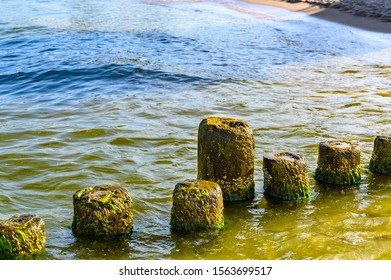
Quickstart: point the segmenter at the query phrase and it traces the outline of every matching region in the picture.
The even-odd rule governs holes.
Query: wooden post
[[[187,231],[198,231],[200,230],[222,228],[224,226],[223,205],[223,195],[220,186],[213,182],[202,180],[187,180],[177,184],[173,192],[173,205],[171,211],[171,226],[174,230]]]
[[[302,156],[286,152],[280,152],[278,153],[268,154],[263,157],[264,187],[265,196],[274,199],[284,201],[305,201],[309,199],[311,194],[310,191],[310,187],[309,178],[307,170],[308,170],[306,163]]]
[[[369,169],[374,173],[382,175],[391,175],[391,137],[387,136],[377,136],[374,141],[374,146],[372,155],[369,166]]]
[[[361,178],[360,165],[360,148],[358,144],[346,141],[327,141],[319,143],[319,147],[318,162],[314,177],[318,182],[327,184],[338,185],[353,185],[359,183]]]
[[[206,180],[215,182],[222,188],[224,201],[233,201],[246,200],[254,196],[254,160],[255,156],[253,135],[252,130],[248,124],[244,121],[232,118],[216,117],[210,117],[205,119],[200,123],[198,133],[198,179]]]
[[[100,186],[87,188],[76,192],[73,196],[74,214],[72,226],[72,229],[75,235],[96,236],[104,236],[127,235],[131,234],[133,223],[133,206],[130,194],[127,190],[118,186],[104,185]]]
[[[40,252],[45,248],[46,238],[44,222],[41,218],[35,215],[16,215],[7,220],[0,222],[0,253],[8,257],[14,257],[32,255]]]

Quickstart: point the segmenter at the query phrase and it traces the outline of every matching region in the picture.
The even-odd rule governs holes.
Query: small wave
[[[51,94],[69,89],[81,92],[86,91],[97,86],[109,86],[111,85],[122,86],[123,88],[142,89],[146,86],[157,84],[169,88],[179,84],[184,84],[207,85],[214,82],[212,80],[194,76],[153,70],[130,66],[109,65],[91,68],[51,70],[26,72],[21,72],[10,74],[0,75],[0,83],[4,89],[0,91],[0,95],[11,95],[11,96],[28,94],[39,95]],[[64,96],[64,91],[58,97]]]

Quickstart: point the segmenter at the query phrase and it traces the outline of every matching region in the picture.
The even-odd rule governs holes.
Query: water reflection
[[[129,244],[132,240],[128,237],[113,238],[107,239],[103,238],[81,237],[77,237],[73,244],[68,245],[67,250],[74,252],[73,259],[80,259],[111,260],[115,260],[128,259],[132,258],[132,251]]]

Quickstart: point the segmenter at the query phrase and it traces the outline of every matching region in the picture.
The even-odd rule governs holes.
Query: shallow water
[[[202,2],[121,0],[117,1],[35,0],[0,0],[0,220],[22,213],[37,214],[45,220],[47,235],[47,251],[32,258],[41,259],[391,259],[391,178],[370,174],[367,169],[375,135],[389,135],[391,124],[391,35],[364,31],[273,8],[252,5],[234,1],[210,1]],[[181,235],[170,231],[169,223],[173,188],[179,181],[195,178],[197,173],[197,128],[202,118],[212,115],[232,116],[246,120],[253,128],[256,145],[256,197],[250,201],[225,205],[226,226],[223,230]],[[361,144],[363,179],[359,187],[340,190],[320,186],[311,178],[312,197],[306,204],[271,204],[263,196],[262,155],[280,149],[305,156],[311,172],[315,171],[318,142],[333,139],[355,140]],[[73,213],[72,194],[79,189],[104,183],[121,184],[131,192],[135,206],[134,230],[129,240],[108,241],[74,238],[70,228]]]

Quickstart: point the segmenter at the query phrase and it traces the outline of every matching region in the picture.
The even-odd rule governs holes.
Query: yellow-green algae
[[[277,152],[279,153],[268,154],[263,157],[264,187],[264,192],[266,197],[282,201],[307,201],[310,197],[311,193],[307,166],[303,157],[302,156],[286,152]]]
[[[314,176],[315,180],[321,183],[340,186],[345,185],[355,185],[359,183],[361,179],[360,158],[361,151],[358,144],[347,141],[327,141],[319,143],[319,150],[317,167]]]
[[[377,136],[374,141],[374,146],[372,154],[369,165],[369,169],[374,173],[382,175],[391,175],[391,137],[387,136]]]
[[[127,235],[131,234],[133,225],[133,204],[129,191],[119,186],[103,185],[104,186],[89,187],[76,192],[73,196],[74,214],[72,228],[74,234],[88,236],[106,236]]]
[[[171,211],[171,225],[172,229],[186,232],[210,229],[218,229],[224,227],[223,204],[223,196],[222,191],[219,185],[213,182],[202,180],[188,180],[178,183],[175,187],[173,193],[173,205]]]
[[[9,257],[16,257],[36,254],[44,250],[46,242],[46,236],[44,226],[44,221],[39,217],[35,215],[16,215],[5,221],[0,222],[0,254]]]
[[[199,126],[198,133],[198,179],[206,180],[215,182],[220,185],[223,192],[223,198],[227,201],[233,201],[246,200],[254,196],[254,168],[255,148],[252,130],[248,123],[239,119],[223,117],[209,117],[202,120]]]

